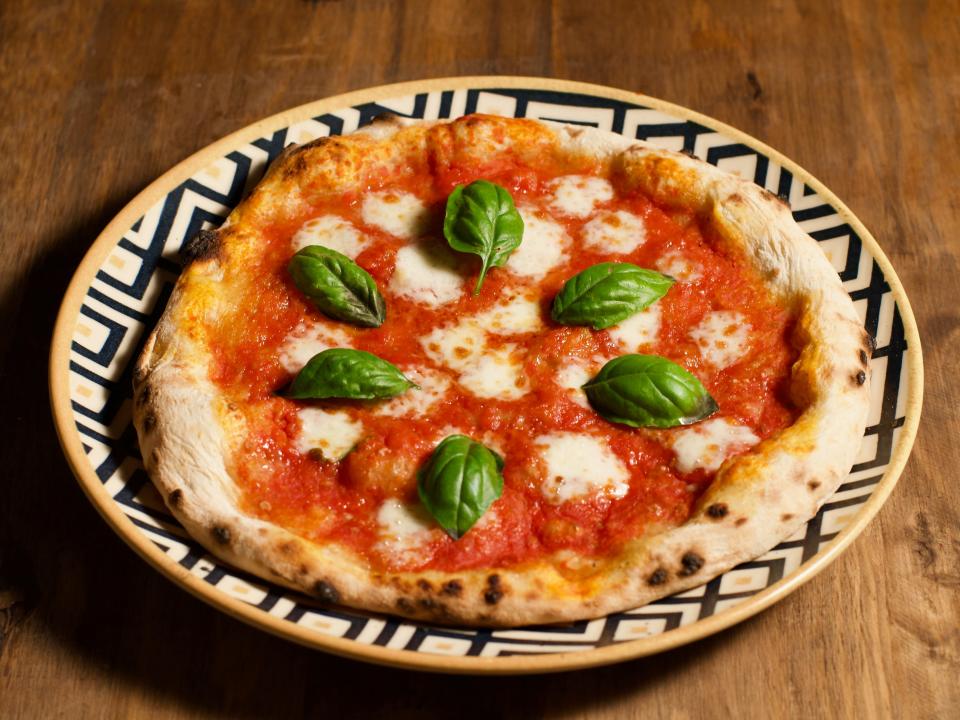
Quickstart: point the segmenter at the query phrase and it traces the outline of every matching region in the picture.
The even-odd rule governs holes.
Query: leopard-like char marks
[[[340,602],[340,594],[336,587],[328,581],[324,580],[318,580],[314,585],[314,595],[323,602],[330,604],[336,604]]]
[[[184,265],[188,265],[194,262],[215,258],[219,254],[221,247],[221,233],[217,230],[203,229],[184,244],[181,250]]]

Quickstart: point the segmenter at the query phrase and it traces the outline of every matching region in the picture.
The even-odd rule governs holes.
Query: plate
[[[835,195],[792,161],[745,134],[712,119],[656,99],[600,86],[537,78],[481,77],[431,80],[378,87],[318,101],[262,120],[217,142],[182,162],[145,189],[112,221],[92,246],[71,282],[60,311],[51,348],[50,381],[53,412],[63,450],[84,491],[114,530],[153,566],[198,597],[245,622],[306,645],[371,662],[443,672],[514,673],[566,670],[616,662],[669,649],[727,628],[778,601],[822,570],[859,534],[890,493],[909,455],[921,411],[922,361],[917,327],[906,296],[890,263],[868,231]],[[133,361],[162,311],[178,276],[181,245],[202,228],[218,226],[286,145],[353,131],[385,111],[416,118],[450,118],[475,111],[589,125],[692,154],[759,184],[789,201],[795,220],[819,243],[839,274],[867,329],[876,338],[870,415],[860,451],[849,476],[813,519],[766,555],[743,564],[697,588],[630,611],[572,624],[499,630],[442,627],[344,609],[324,608],[304,597],[238,571],[208,555],[170,515],[142,468],[131,418],[131,376]]]

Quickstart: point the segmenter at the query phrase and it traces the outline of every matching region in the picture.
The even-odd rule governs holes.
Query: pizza
[[[174,516],[210,553],[239,568],[329,603],[437,622],[499,627],[584,619],[632,608],[705,582],[792,535],[836,489],[853,462],[867,418],[871,342],[833,267],[776,195],[692,157],[595,129],[473,114],[447,123],[384,118],[355,133],[288,147],[219,229],[202,231],[184,247],[185,268],[136,365],[133,415],[146,469]]]

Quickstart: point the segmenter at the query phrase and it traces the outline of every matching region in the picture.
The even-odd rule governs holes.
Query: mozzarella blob
[[[518,208],[524,222],[524,229],[522,243],[510,256],[505,266],[507,270],[517,275],[533,279],[539,279],[566,260],[570,239],[562,226],[552,220],[540,217],[534,208],[529,207]]]
[[[279,361],[282,367],[289,372],[294,374],[299,372],[312,357],[327,349],[351,346],[352,340],[351,336],[342,329],[331,324],[303,322],[285,339],[280,349]]]
[[[725,459],[737,452],[743,451],[758,443],[760,439],[749,427],[735,424],[724,418],[716,418],[695,424],[676,433],[672,445],[676,455],[675,466],[682,473],[689,473],[699,469],[710,471],[717,471]]]
[[[689,260],[679,251],[674,250],[667,253],[660,257],[656,262],[656,268],[661,272],[672,277],[679,282],[692,282],[697,280],[703,276],[690,260]]]
[[[482,313],[476,317],[477,324],[488,332],[505,335],[538,331],[542,326],[540,306],[539,302],[526,296],[518,294]]]
[[[296,438],[296,447],[302,453],[307,453],[313,450],[320,450],[324,458],[330,460],[339,460],[344,456],[362,439],[364,431],[362,423],[351,418],[346,412],[326,410],[312,407],[299,408],[297,415],[300,421],[300,430]]]
[[[734,311],[714,311],[707,314],[701,322],[690,332],[690,336],[697,344],[703,357],[718,369],[723,369],[739,361],[749,349],[749,325],[744,315]]]
[[[584,226],[582,235],[585,246],[598,251],[621,254],[629,254],[643,245],[646,240],[646,227],[641,217],[625,211],[620,210],[597,215]]]
[[[463,290],[463,278],[458,271],[457,262],[451,252],[437,242],[410,244],[397,251],[395,269],[390,285],[391,292],[415,302],[434,307],[449,303],[459,298]]]
[[[303,224],[294,235],[292,239],[294,251],[298,251],[308,246],[319,245],[335,250],[353,259],[369,244],[368,240],[349,222],[335,215],[325,215],[310,220]]]
[[[509,344],[495,350],[488,350],[474,360],[460,375],[459,381],[462,386],[477,397],[489,399],[512,400],[522,396],[530,389],[522,371],[522,365],[515,356],[515,345]]]
[[[421,504],[408,505],[395,498],[388,498],[382,504],[377,513],[377,525],[379,539],[374,548],[388,563],[395,564],[421,563],[429,561],[431,555],[424,546],[430,542],[434,535],[435,524]]]
[[[623,463],[603,441],[594,437],[573,432],[559,432],[538,437],[535,443],[548,471],[540,490],[550,502],[560,503],[586,496],[602,493],[614,498],[622,498],[629,492],[629,472]]]
[[[526,296],[518,294],[476,315],[467,317],[454,324],[439,328],[419,340],[425,353],[434,362],[457,373],[459,382],[464,389],[481,398],[508,400],[517,399],[530,390],[514,344],[509,343],[493,350],[487,341],[491,335],[509,335],[534,331],[542,326],[539,304]]]
[[[597,177],[578,175],[561,176],[550,183],[550,188],[552,192],[551,208],[563,214],[579,218],[585,218],[593,212],[596,205],[610,201],[614,196],[613,187],[607,180]]]
[[[380,192],[366,195],[361,208],[361,215],[363,222],[399,238],[406,239],[416,238],[425,231],[427,216],[427,210],[422,201],[413,194],[401,192]]]
[[[582,388],[592,377],[595,373],[585,366],[574,361],[570,361],[557,371],[554,378],[559,386],[567,391],[568,397],[574,402],[583,407],[589,407],[589,402]]]
[[[643,346],[651,344],[657,340],[661,323],[661,309],[659,304],[653,304],[644,310],[631,316],[614,326],[607,329],[608,334],[626,353],[634,353]]]
[[[406,417],[415,418],[424,416],[439,402],[444,398],[451,386],[450,380],[441,372],[425,369],[405,369],[403,374],[416,384],[419,388],[411,388],[400,395],[385,401],[377,402],[374,406],[373,413],[390,417]]]

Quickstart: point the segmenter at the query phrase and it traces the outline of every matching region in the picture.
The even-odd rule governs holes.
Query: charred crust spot
[[[787,199],[784,195],[780,194],[776,194],[772,192],[765,188],[761,188],[764,195],[771,201],[778,204],[787,207],[789,210],[789,205]]]
[[[694,152],[693,150],[685,147],[680,150],[680,153],[690,158],[695,160],[699,160],[698,156]]]
[[[182,490],[178,488],[172,491],[168,496],[168,505],[173,508],[178,508],[181,506],[183,499],[183,494]]]
[[[289,157],[282,167],[283,178],[286,180],[304,173],[307,168],[307,163],[303,152],[312,145],[308,144],[296,149]]]
[[[419,579],[417,582],[418,587],[425,592],[432,592],[433,588],[429,581],[425,579]]]
[[[135,383],[140,384],[145,382],[150,373],[149,369],[144,365],[139,365],[138,363],[134,370],[133,378]]]
[[[231,539],[231,534],[228,528],[223,526],[214,526],[212,529],[212,534],[217,543],[224,545],[228,545]]]
[[[815,490],[819,488],[821,484],[820,481],[814,480],[812,480],[807,483],[808,487],[811,491]]]
[[[496,574],[493,574],[487,577],[487,589],[484,594],[484,601],[489,605],[494,605],[500,601],[504,594],[500,581],[500,577]]]
[[[789,521],[790,520],[794,517],[793,514],[789,513],[785,513],[781,515],[781,520],[785,522]]]
[[[462,593],[463,587],[459,580],[451,580],[442,585],[441,594],[453,597],[458,597]]]
[[[221,244],[219,232],[213,230],[205,229],[199,231],[196,235],[185,243],[181,250],[181,254],[184,259],[186,265],[195,261],[202,260],[215,256],[218,252]]]
[[[413,604],[405,597],[399,597],[396,602],[396,606],[400,611],[408,614],[413,613],[415,609]]]
[[[745,517],[741,517],[734,521],[735,526],[739,527],[746,523],[747,522],[747,518]]]
[[[438,603],[432,598],[420,598],[417,602],[420,607],[425,610],[432,611],[436,610],[438,607]]]
[[[865,365],[867,364],[869,359],[867,354],[865,350],[860,350],[859,353],[859,359],[861,363],[861,364]]]
[[[789,207],[789,197],[787,193],[783,192],[777,194],[777,199]]]
[[[723,519],[729,512],[728,506],[724,503],[716,503],[707,507],[706,512],[709,517],[715,519]]]
[[[336,604],[340,602],[340,593],[332,584],[324,580],[318,580],[314,585],[314,593],[318,599],[325,603]]]
[[[140,387],[135,399],[135,403],[139,406],[142,406],[148,403],[151,397],[152,391],[151,386],[148,382],[144,382]]]
[[[857,385],[863,385],[866,381],[866,374],[862,369],[855,374],[854,379]]]
[[[649,585],[655,586],[663,584],[668,578],[668,574],[666,570],[662,568],[658,568],[648,577],[647,581]]]
[[[869,333],[865,331],[865,342],[868,349],[871,355],[876,349],[876,341],[874,337]]]
[[[682,568],[679,572],[679,575],[685,577],[692,575],[701,569],[704,564],[704,559],[698,554],[692,551],[684,554],[681,559]]]
[[[294,554],[296,550],[296,546],[292,542],[286,541],[288,542],[283,542],[278,545],[277,549],[282,555],[289,556]]]
[[[389,112],[384,112],[377,115],[370,122],[371,125],[388,124],[392,124],[397,122],[401,119],[397,113]]]
[[[486,604],[490,605],[494,605],[498,603],[503,596],[502,590],[496,589],[487,590],[484,594],[484,600]]]
[[[742,195],[738,192],[735,192],[727,198],[727,201],[734,204],[738,203],[742,203],[744,199]]]

